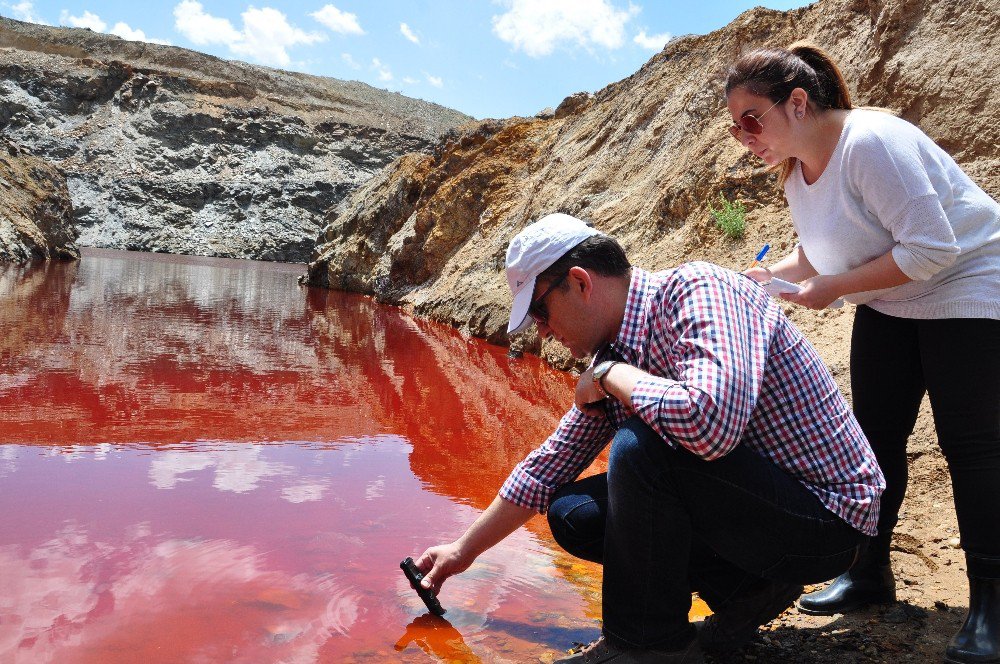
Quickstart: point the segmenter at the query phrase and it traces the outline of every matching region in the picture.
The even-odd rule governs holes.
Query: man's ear
[[[583,296],[584,301],[588,301],[593,294],[594,284],[593,278],[590,272],[583,268],[578,266],[570,267],[567,281],[570,285],[571,290],[578,292]]]

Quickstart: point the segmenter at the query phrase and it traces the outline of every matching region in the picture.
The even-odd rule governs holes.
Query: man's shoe
[[[612,645],[603,636],[581,650],[567,657],[555,660],[552,664],[600,664],[604,663],[619,664],[703,664],[704,660],[697,639],[693,640],[685,649],[677,651],[665,651],[646,649],[620,649]]]
[[[765,586],[753,592],[731,599],[723,604],[710,616],[698,624],[698,638],[703,649],[711,653],[724,653],[740,649],[752,639],[760,626],[769,622],[778,616],[794,602],[804,589],[801,585],[767,581]]]
[[[1000,580],[980,578],[969,576],[970,590],[969,612],[965,622],[960,630],[951,640],[946,650],[945,661],[949,664],[975,664],[1000,663]]]
[[[803,614],[825,616],[849,612],[874,604],[885,604],[894,602],[896,598],[894,577],[890,565],[880,565],[863,559],[859,564],[838,577],[825,589],[802,596],[797,603],[798,608]]]

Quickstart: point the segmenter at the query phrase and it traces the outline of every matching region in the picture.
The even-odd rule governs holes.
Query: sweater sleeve
[[[934,171],[943,167],[934,159],[922,153],[919,143],[921,138],[930,142],[929,138],[918,136],[919,130],[911,132],[885,133],[865,132],[854,141],[847,159],[851,179],[866,208],[889,232],[896,243],[892,250],[893,257],[904,274],[916,281],[924,281],[953,264],[960,253],[960,247],[942,205],[941,197],[934,186]]]

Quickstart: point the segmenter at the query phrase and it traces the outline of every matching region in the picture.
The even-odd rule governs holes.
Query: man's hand
[[[587,415],[591,417],[596,417],[604,415],[604,402],[606,395],[602,393],[593,380],[593,366],[581,374],[576,387],[575,396],[575,403],[578,408]]]
[[[427,549],[415,562],[416,566],[424,575],[421,586],[425,588],[429,588],[437,595],[445,581],[450,577],[466,570],[474,561],[476,557],[467,555],[461,548],[458,542],[431,547]]]
[[[801,283],[801,290],[797,293],[782,293],[781,298],[808,308],[820,310],[824,309],[843,294],[838,290],[836,281],[833,275],[821,275],[810,278]]]
[[[459,539],[454,542],[428,548],[414,563],[424,576],[421,582],[422,587],[429,588],[437,595],[445,581],[452,576],[467,570],[479,555],[499,542],[523,525],[536,514],[534,510],[517,506],[497,496],[490,505]]]

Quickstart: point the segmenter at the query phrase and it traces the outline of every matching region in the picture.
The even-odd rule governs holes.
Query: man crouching
[[[513,301],[508,332],[514,335],[534,323],[542,337],[554,337],[577,357],[595,356],[578,382],[574,404],[552,435],[515,467],[489,508],[454,542],[429,548],[416,562],[425,575],[423,585],[437,592],[448,577],[466,570],[478,556],[524,524],[535,512],[546,512],[555,539],[570,554],[603,564],[603,636],[585,649],[558,662],[702,662],[702,649],[721,652],[740,648],[799,595],[803,585],[835,577],[852,566],[874,532],[884,480],[867,440],[818,354],[759,285],[746,276],[700,261],[653,274],[631,266],[618,242],[572,217],[554,213],[525,228],[510,243],[505,264]],[[697,630],[688,620],[692,591],[697,591],[714,612]],[[610,441],[608,473],[576,480]]]

